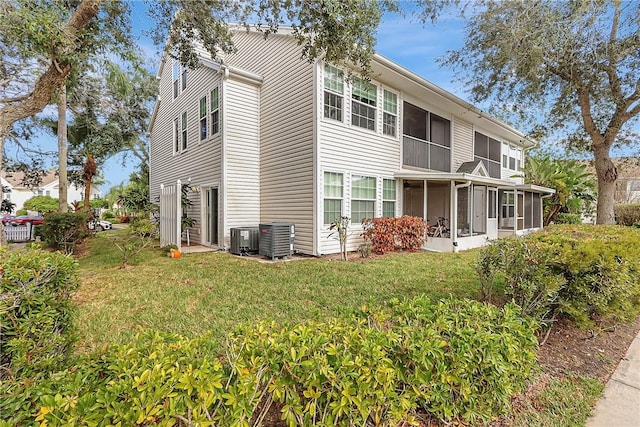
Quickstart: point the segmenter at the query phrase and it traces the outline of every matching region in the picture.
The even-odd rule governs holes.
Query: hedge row
[[[616,223],[620,225],[631,226],[638,224],[640,224],[640,203],[636,203],[634,204],[619,204],[614,206],[614,210],[616,219]]]
[[[130,344],[112,346],[67,370],[34,381],[27,387],[9,384],[0,411],[10,417],[0,425],[30,425],[35,420],[52,425],[251,425],[274,415],[290,425],[334,426],[415,424],[419,413],[427,413],[439,420],[461,419],[472,424],[491,418],[505,409],[514,393],[522,389],[535,366],[535,324],[523,319],[518,306],[508,305],[501,309],[470,300],[450,300],[432,304],[426,297],[404,302],[393,301],[386,309],[369,310],[365,308],[347,319],[303,323],[293,327],[281,327],[269,322],[247,326],[230,335],[222,347],[206,337],[192,339],[146,332]]]
[[[391,217],[382,217],[362,220],[363,230],[362,237],[367,244],[371,244],[371,248],[374,253],[382,254],[388,252],[403,250],[415,250],[420,249],[425,242],[425,237],[426,224],[422,218],[411,216],[404,216],[399,218]]]
[[[567,317],[582,326],[591,326],[598,322],[630,321],[640,312],[640,230],[617,226],[589,225],[559,225],[546,228],[544,232],[524,237],[497,240],[481,252],[478,268],[485,297],[501,292],[504,285],[504,292],[523,308],[523,312],[547,322],[561,316]]]
[[[73,309],[70,294],[78,285],[75,274],[77,269],[76,262],[70,257],[57,253],[46,252],[38,249],[29,249],[18,251],[9,251],[5,247],[0,250],[0,380],[4,377],[14,377],[29,376],[39,372],[57,370],[64,366],[75,338],[72,321]]]

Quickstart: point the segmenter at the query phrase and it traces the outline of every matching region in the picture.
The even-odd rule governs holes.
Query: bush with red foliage
[[[129,223],[131,219],[132,218],[128,215],[119,215],[118,218],[119,219],[121,223]]]
[[[418,250],[425,242],[425,236],[426,224],[422,218],[411,216],[404,216],[399,218],[392,218],[386,217],[369,219],[365,219],[362,224],[363,228],[362,236],[366,242],[371,244],[372,251],[379,254],[400,250]]]

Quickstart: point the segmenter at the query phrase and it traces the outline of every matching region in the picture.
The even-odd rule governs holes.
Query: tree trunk
[[[598,180],[598,188],[597,213],[596,224],[615,224],[614,205],[615,189],[615,185],[618,174],[617,170],[610,158],[609,153],[610,144],[593,145],[594,159],[594,164]]]
[[[90,212],[90,198],[92,181],[97,173],[97,165],[93,156],[87,154],[87,158],[83,167],[84,194],[84,208],[85,212]]]
[[[60,95],[58,103],[58,127],[57,131],[58,137],[58,159],[59,167],[58,171],[59,181],[59,212],[65,213],[68,212],[68,200],[67,191],[68,187],[67,164],[67,141],[66,98],[66,86],[64,82],[60,90]]]
[[[54,93],[64,82],[71,70],[71,64],[58,64],[54,58],[44,74],[39,77],[32,92],[24,99],[14,103],[10,102],[0,109],[0,138],[5,138],[10,134],[13,124],[18,121],[34,115],[40,112],[49,104]],[[63,30],[73,36],[80,30],[85,29],[98,13],[100,4],[105,0],[82,0],[72,16],[67,26]],[[70,38],[75,41],[64,47],[71,53],[75,48],[76,38]]]

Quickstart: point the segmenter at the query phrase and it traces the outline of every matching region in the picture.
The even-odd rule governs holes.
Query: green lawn
[[[371,301],[382,302],[395,297],[399,298],[425,294],[434,299],[450,295],[475,298],[478,294],[479,284],[474,268],[477,250],[456,254],[443,254],[426,252],[393,254],[373,259],[362,259],[347,262],[311,258],[303,260],[266,264],[220,252],[184,255],[179,259],[172,259],[162,255],[160,249],[148,250],[138,255],[136,264],[125,269],[120,268],[120,253],[104,234],[89,241],[88,255],[80,260],[81,287],[74,297],[79,306],[79,331],[81,349],[88,350],[105,343],[127,341],[141,327],[179,333],[191,337],[212,329],[220,339],[238,324],[268,318],[284,322],[295,322],[306,319],[319,319],[340,314]]]

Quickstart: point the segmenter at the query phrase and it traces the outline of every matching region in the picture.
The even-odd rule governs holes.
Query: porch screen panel
[[[534,214],[533,209],[533,193],[529,192],[525,192],[524,211],[524,226],[527,230],[533,227],[533,218]]]
[[[542,195],[535,193],[537,194],[533,194],[533,227],[538,228],[540,228],[542,223],[541,196]]]
[[[425,142],[419,140],[408,136],[403,136],[403,164],[405,165],[429,169],[429,145]]]
[[[450,147],[450,121],[448,120],[433,114],[430,114],[431,136],[431,142],[448,147]]]
[[[465,188],[459,188],[457,191],[458,204],[457,209],[457,226],[458,236],[470,236],[470,199],[469,194],[471,187],[467,187]]]
[[[450,149],[434,145],[430,145],[430,154],[429,158],[430,162],[430,169],[448,172],[450,171]]]

